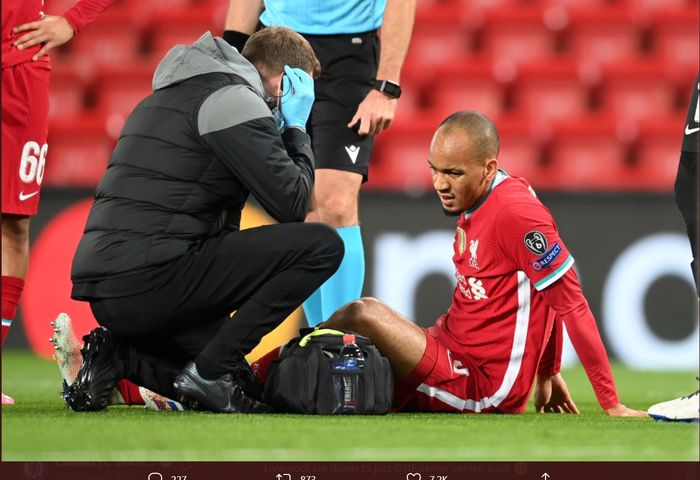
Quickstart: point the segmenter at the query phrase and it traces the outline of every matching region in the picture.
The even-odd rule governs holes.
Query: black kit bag
[[[328,415],[349,413],[340,411],[334,384],[332,364],[341,360],[340,351],[343,346],[343,335],[353,332],[328,329],[301,329],[300,336],[291,340],[282,348],[278,357],[272,362],[264,385],[263,400],[271,405],[279,412]],[[391,407],[393,396],[393,375],[388,360],[382,356],[368,338],[355,334],[355,343],[364,354],[364,367],[357,373],[348,374],[357,375],[362,399],[353,414],[375,415],[386,414]]]

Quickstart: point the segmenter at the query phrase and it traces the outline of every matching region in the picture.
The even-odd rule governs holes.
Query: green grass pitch
[[[607,418],[598,406],[582,368],[562,372],[582,414],[578,415],[535,414],[532,407],[523,415],[397,414],[378,417],[331,417],[284,415],[221,415],[196,412],[153,412],[140,407],[113,407],[102,413],[74,413],[65,408],[59,394],[60,376],[55,363],[38,359],[30,354],[11,350],[2,353],[2,390],[15,397],[16,405],[2,408],[2,461],[301,461],[676,461],[699,461],[698,424],[671,424],[636,418]],[[633,408],[645,409],[651,404],[689,393],[696,388],[693,372],[641,372],[613,366],[617,385],[624,403]]]

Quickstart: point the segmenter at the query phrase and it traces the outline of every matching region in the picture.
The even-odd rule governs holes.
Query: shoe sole
[[[658,422],[675,423],[700,423],[700,418],[692,418],[674,419],[664,416],[660,415],[648,414],[651,418]]]
[[[69,392],[67,397],[67,401],[71,409],[75,411],[99,411],[107,409],[108,396],[103,400],[97,403],[92,397],[88,384],[91,379],[89,374],[93,367],[93,364],[97,356],[102,353],[109,344],[111,340],[110,334],[102,326],[89,333],[81,350],[83,358],[83,363],[74,384],[69,388]]]
[[[80,343],[75,335],[73,331],[71,318],[66,314],[62,313],[50,324],[53,328],[54,334],[49,340],[54,346],[55,351],[53,358],[57,361],[62,377],[62,397],[66,402],[69,388],[75,381],[78,375],[71,379],[68,378],[69,374],[66,370],[69,361],[73,350],[80,351]]]

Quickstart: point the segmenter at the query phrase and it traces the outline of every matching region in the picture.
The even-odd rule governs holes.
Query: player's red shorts
[[[2,213],[25,215],[33,215],[37,213],[40,194],[40,188],[44,173],[47,150],[50,62],[40,60],[36,62],[26,62],[2,69]]]
[[[427,345],[425,353],[416,368],[406,377],[397,381],[395,385],[394,406],[396,411],[450,412],[469,413],[494,411],[493,407],[487,407],[482,400],[484,396],[481,391],[488,385],[483,376],[466,354],[458,352],[452,352],[432,335],[432,327],[425,330]]]

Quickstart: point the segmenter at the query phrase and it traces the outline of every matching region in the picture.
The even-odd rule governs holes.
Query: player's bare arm
[[[416,0],[387,0],[381,34],[382,46],[376,79],[389,81],[400,84],[400,74],[410,41],[415,17]],[[394,118],[397,106],[397,99],[390,97],[375,89],[371,89],[365,98],[360,104],[348,127],[353,128],[359,121],[359,128],[358,132],[360,135],[377,134],[389,127]]]
[[[253,34],[258,24],[258,20],[263,8],[263,0],[230,0],[228,12],[226,20],[225,29],[240,32],[249,35]]]

